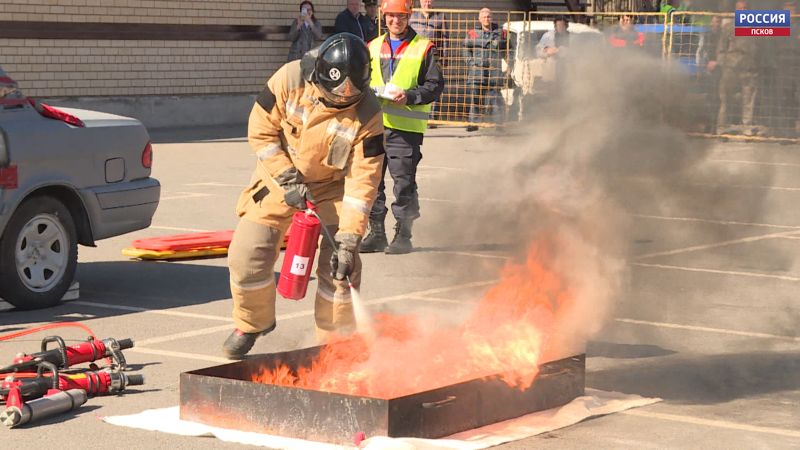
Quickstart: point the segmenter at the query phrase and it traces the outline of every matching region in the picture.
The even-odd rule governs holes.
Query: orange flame
[[[570,291],[560,277],[549,268],[550,255],[542,244],[533,244],[524,264],[509,263],[503,268],[500,282],[489,290],[464,324],[452,327],[439,327],[429,330],[421,326],[425,319],[409,315],[399,316],[380,314],[375,316],[375,336],[371,341],[359,334],[330,341],[309,367],[300,367],[294,372],[284,364],[273,370],[265,369],[251,379],[256,382],[378,398],[393,398],[477,378],[498,377],[511,386],[524,390],[531,386],[538,372],[538,363],[560,308],[571,301]]]

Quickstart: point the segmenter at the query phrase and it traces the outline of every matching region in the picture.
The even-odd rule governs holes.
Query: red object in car
[[[0,167],[0,188],[9,189],[14,189],[18,188],[18,175],[17,166],[13,165],[5,167]]]
[[[304,298],[311,275],[321,229],[321,223],[317,217],[305,211],[299,211],[294,214],[291,226],[291,234],[288,240],[277,287],[277,291],[286,299],[297,300]],[[313,205],[309,204],[309,209],[313,208]]]
[[[36,101],[30,97],[28,101],[42,116],[58,120],[77,127],[86,127],[83,121],[77,117],[49,105]]]

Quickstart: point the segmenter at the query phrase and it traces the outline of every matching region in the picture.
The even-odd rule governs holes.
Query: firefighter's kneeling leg
[[[281,230],[245,219],[241,219],[235,231],[228,253],[228,262],[230,273],[230,288],[234,305],[233,318],[237,328],[246,333],[260,332],[272,326],[275,322],[275,303],[276,297],[274,273],[274,267],[283,233]]]
[[[327,240],[323,239],[321,245],[317,273],[318,285],[315,302],[315,317],[318,337],[322,340],[330,332],[335,332],[339,334],[347,334],[355,331],[355,321],[351,299],[351,294],[347,280],[335,280],[331,275],[331,267],[330,260],[334,249]],[[359,289],[361,276],[361,260],[356,252],[354,268],[350,278],[355,288]],[[332,233],[336,233],[336,226],[328,226]]]

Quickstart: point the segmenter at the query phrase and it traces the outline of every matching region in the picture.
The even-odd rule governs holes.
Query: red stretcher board
[[[152,251],[188,251],[212,248],[227,248],[230,244],[234,231],[232,230],[226,230],[224,231],[202,232],[158,237],[134,240],[132,244],[133,248]]]
[[[223,230],[225,231],[202,232],[158,237],[134,240],[131,246],[122,251],[126,256],[141,257],[146,254],[151,259],[174,259],[201,256],[225,255],[232,239],[234,230]],[[285,249],[291,231],[291,227],[285,235],[280,249]]]

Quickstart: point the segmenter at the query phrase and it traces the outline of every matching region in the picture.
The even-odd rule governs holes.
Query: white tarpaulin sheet
[[[530,414],[502,422],[463,432],[441,439],[372,437],[362,442],[359,448],[370,450],[478,450],[522,439],[575,424],[590,417],[605,415],[658,402],[661,399],[590,389],[586,389],[586,394],[561,407]],[[214,436],[224,441],[287,450],[340,450],[357,448],[263,434],[218,428],[179,419],[179,407],[147,410],[137,414],[105,417],[104,421],[111,424],[188,436]]]

